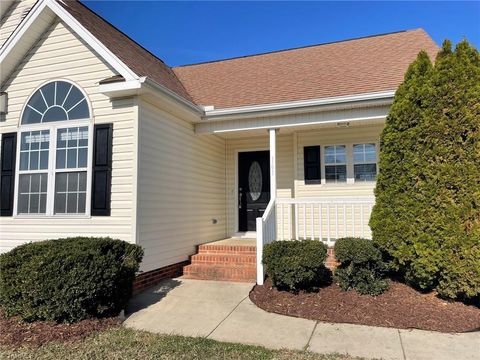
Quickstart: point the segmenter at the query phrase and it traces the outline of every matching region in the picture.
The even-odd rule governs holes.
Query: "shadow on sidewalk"
[[[139,311],[148,307],[158,302],[164,298],[170,291],[180,285],[181,281],[174,279],[169,279],[163,281],[157,285],[153,286],[134,296],[130,301],[125,312],[126,316],[130,315],[135,312]]]

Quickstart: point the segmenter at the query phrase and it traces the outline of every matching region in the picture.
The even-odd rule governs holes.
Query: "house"
[[[26,242],[71,236],[110,236],[141,245],[146,250],[139,281],[144,285],[179,271],[186,265],[185,273],[191,277],[264,281],[261,260],[263,244],[280,239],[317,239],[333,246],[335,239],[345,236],[370,236],[368,225],[378,167],[379,137],[395,92],[408,66],[422,49],[433,57],[438,50],[437,45],[422,29],[413,30],[172,68],[77,1],[46,0],[14,2],[4,0],[1,4],[0,36],[1,132],[1,184],[0,250],[4,252]]]

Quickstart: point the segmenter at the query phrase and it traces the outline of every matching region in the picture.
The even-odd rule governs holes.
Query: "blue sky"
[[[412,2],[234,2],[230,1],[218,2],[112,1],[82,1],[89,7],[162,59],[171,66],[208,61],[346,39],[408,29],[424,28],[439,45],[446,37],[456,43],[465,37],[480,50],[480,1],[464,2]]]

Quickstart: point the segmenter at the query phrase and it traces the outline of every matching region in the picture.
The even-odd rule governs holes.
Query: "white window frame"
[[[344,185],[349,183],[349,163],[350,153],[349,149],[351,144],[341,143],[335,144],[327,144],[322,146],[323,158],[321,156],[321,180],[322,184],[329,185]],[[326,148],[334,146],[345,146],[345,162],[341,163],[327,164],[325,160],[326,152]],[[345,176],[347,177],[344,181],[327,182],[326,175],[326,166],[334,166],[336,165],[341,166],[345,166],[346,170]]]
[[[372,141],[365,141],[361,142],[356,142],[351,145],[352,149],[352,174],[353,180],[356,184],[369,183],[375,183],[379,172],[378,165],[378,160],[379,152],[378,145],[376,142]],[[364,146],[368,144],[373,144],[375,148],[375,162],[369,161],[355,162],[354,155],[354,150],[353,150],[355,145],[362,145]],[[355,177],[355,165],[368,165],[370,164],[375,164],[376,168],[376,171],[375,180],[367,180],[357,181]],[[365,151],[364,154],[365,156]]]
[[[62,79],[55,79],[42,84],[32,92],[25,104],[21,113],[17,134],[16,160],[15,171],[15,187],[13,217],[22,218],[43,218],[47,217],[62,218],[87,218],[91,217],[91,187],[93,152],[93,122],[91,104],[87,95],[80,86],[68,80]],[[90,118],[84,119],[47,122],[42,123],[22,125],[21,122],[25,108],[33,95],[39,89],[50,82],[63,81],[71,83],[79,89],[85,97],[88,105]],[[55,187],[56,172],[83,172],[87,173],[85,214],[54,214]],[[57,133],[59,129],[72,128],[77,127],[88,127],[87,168],[61,169],[56,170],[56,161]],[[18,213],[19,181],[19,176],[23,174],[31,174],[35,173],[48,173],[46,214],[32,214]],[[20,159],[21,137],[22,132],[38,131],[41,130],[50,130],[49,149],[48,170],[26,170],[20,171]]]

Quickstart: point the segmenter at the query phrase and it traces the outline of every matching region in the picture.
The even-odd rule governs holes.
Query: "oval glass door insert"
[[[253,201],[256,201],[260,197],[262,189],[262,171],[260,165],[257,161],[253,161],[250,167],[248,179],[250,194],[252,198]]]

